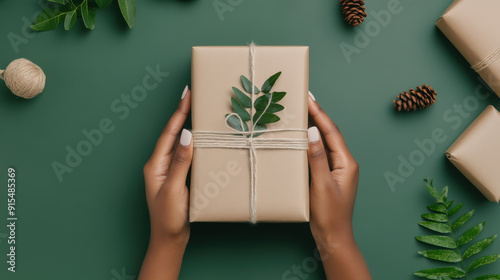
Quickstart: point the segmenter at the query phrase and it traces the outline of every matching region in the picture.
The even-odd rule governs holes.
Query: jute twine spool
[[[23,58],[12,61],[5,70],[0,70],[0,78],[4,80],[8,88],[16,95],[26,99],[30,99],[36,96],[42,92],[45,86],[46,76],[41,68],[32,62]]]

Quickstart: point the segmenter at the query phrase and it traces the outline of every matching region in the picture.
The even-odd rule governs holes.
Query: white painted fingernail
[[[189,146],[191,143],[192,138],[192,134],[189,130],[185,129],[183,129],[181,135],[180,140],[180,144],[183,146]]]
[[[313,94],[309,91],[309,95],[315,102],[316,100]]]
[[[186,95],[189,88],[187,84],[186,87],[185,87],[181,97],[181,100],[184,99],[184,98]]]
[[[315,126],[308,128],[308,139],[310,143],[315,143],[319,141],[320,137],[318,128]]]

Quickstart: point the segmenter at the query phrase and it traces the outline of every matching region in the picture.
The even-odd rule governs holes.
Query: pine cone
[[[435,103],[437,95],[436,91],[430,86],[425,84],[422,86],[420,86],[415,89],[411,89],[407,92],[405,91],[397,96],[397,100],[393,100],[394,106],[398,111],[414,111],[427,108],[428,107]]]
[[[353,26],[357,26],[364,21],[365,17],[367,16],[364,5],[365,4],[364,0],[340,0],[342,11],[344,15],[345,19],[349,24]]]

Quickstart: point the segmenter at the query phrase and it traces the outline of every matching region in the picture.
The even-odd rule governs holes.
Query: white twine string
[[[500,59],[500,47],[498,47],[495,51],[488,56],[482,61],[474,65],[472,65],[472,67],[476,72],[480,72],[492,65],[495,62],[499,59]]]
[[[231,116],[237,117],[242,128],[244,128],[244,122],[238,114],[232,113],[226,116],[225,123],[230,132],[214,131],[193,131],[193,136],[194,148],[212,148],[235,149],[249,149],[250,174],[250,223],[256,223],[257,176],[257,149],[297,150],[308,150],[308,143],[305,135],[301,138],[255,138],[254,134],[274,132],[307,132],[307,129],[277,129],[255,130],[256,126],[263,115],[262,113],[254,122],[254,108],[255,96],[254,92],[255,84],[255,45],[252,41],[250,48],[251,95],[250,124],[249,131],[240,131],[229,125],[228,120]],[[272,98],[269,98],[268,104],[263,111],[265,112],[271,104]]]

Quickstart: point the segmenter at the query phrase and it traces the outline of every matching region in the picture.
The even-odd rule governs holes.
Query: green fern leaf
[[[448,236],[443,236],[435,235],[433,236],[420,236],[416,237],[417,240],[424,243],[428,244],[445,248],[453,249],[457,247],[456,246],[454,239]]]
[[[439,267],[441,268],[436,268],[424,270],[419,271],[414,273],[415,276],[423,277],[429,279],[442,279],[446,277],[450,278],[457,279],[465,277],[466,273],[465,271],[459,268],[455,267]]]
[[[462,258],[460,254],[453,250],[428,250],[426,251],[418,251],[417,253],[427,258],[431,259],[445,262],[456,263],[462,261]]]
[[[475,243],[468,248],[465,252],[463,257],[466,259],[480,252],[492,244],[492,242],[496,239],[497,235],[494,235],[494,236],[484,239]]]
[[[457,242],[457,246],[460,247],[468,243],[474,239],[483,229],[486,222],[484,222],[482,223],[477,225],[467,231],[461,236],[458,238]]]
[[[451,228],[446,224],[436,222],[428,221],[422,221],[418,223],[421,226],[436,232],[443,233],[449,233],[451,232]]]
[[[482,266],[490,264],[496,262],[500,257],[500,255],[491,255],[489,256],[483,257],[475,261],[470,264],[467,270],[467,273],[469,273],[473,271]]]
[[[472,210],[468,212],[467,212],[458,218],[452,225],[452,230],[456,230],[458,229],[470,219],[473,215],[475,211],[476,210]]]

